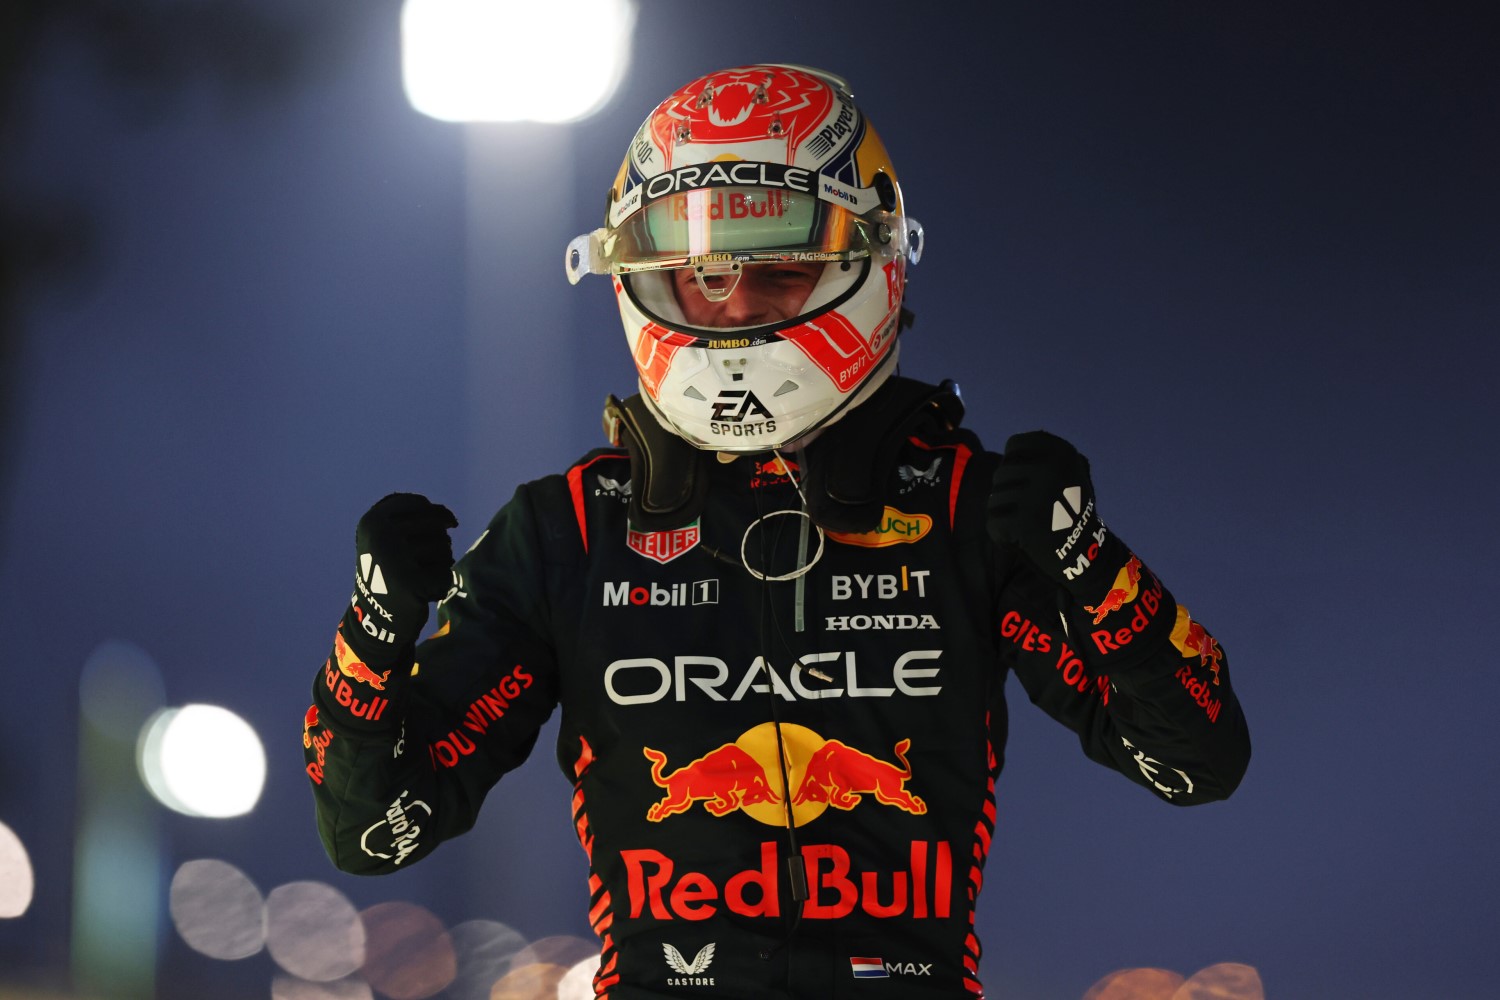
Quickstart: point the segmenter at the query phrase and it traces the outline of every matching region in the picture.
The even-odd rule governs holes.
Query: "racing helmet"
[[[889,156],[843,80],[820,69],[764,63],[719,71],[694,80],[657,105],[636,133],[609,193],[604,226],[571,241],[564,262],[572,283],[588,273],[610,274],[644,399],[661,424],[698,448],[724,452],[759,452],[784,446],[830,424],[869,396],[895,371],[907,265],[919,259],[923,246],[922,226],[905,215],[900,190]],[[742,326],[703,321],[703,308],[684,310],[683,295],[728,305],[735,295],[752,296],[756,276],[799,265],[812,289],[777,316],[737,310]]]

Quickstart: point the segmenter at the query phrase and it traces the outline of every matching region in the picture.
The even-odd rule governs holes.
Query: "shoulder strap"
[[[629,504],[629,521],[632,526],[643,531],[660,531],[680,527],[701,515],[708,489],[707,463],[713,459],[713,453],[697,449],[680,437],[661,426],[638,393],[622,401],[612,395],[607,396],[603,417],[605,434],[612,443],[627,450],[630,459],[632,488]]]
[[[925,430],[949,430],[960,426],[964,411],[957,384],[949,379],[936,386],[895,375],[871,397],[821,434],[806,449],[804,488],[812,519],[825,529],[846,532],[868,531],[877,526],[884,508],[885,489],[904,443],[912,434]]]

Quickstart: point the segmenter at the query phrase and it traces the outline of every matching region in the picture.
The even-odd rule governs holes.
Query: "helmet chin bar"
[[[858,388],[815,419],[787,433],[763,438],[749,438],[737,443],[741,439],[712,440],[676,419],[670,409],[664,407],[640,384],[640,397],[646,410],[665,431],[699,451],[732,455],[761,453],[778,450],[798,450],[808,445],[828,428],[840,422],[848,413],[864,404],[899,368],[899,341],[893,344]]]

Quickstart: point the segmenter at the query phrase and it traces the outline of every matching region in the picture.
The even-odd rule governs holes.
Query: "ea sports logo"
[[[758,399],[750,390],[722,390],[717,401],[712,404],[712,420],[738,423],[754,417],[769,419],[774,416]]]

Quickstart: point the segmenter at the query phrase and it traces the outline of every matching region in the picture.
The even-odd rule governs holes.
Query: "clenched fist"
[[[393,493],[380,500],[361,518],[356,529],[356,552],[355,584],[350,610],[358,629],[345,628],[347,640],[358,644],[368,658],[381,659],[381,650],[395,650],[415,641],[428,617],[428,605],[445,597],[451,584],[453,556],[449,530],[458,526],[451,510],[415,493]]]
[[[1080,595],[1095,596],[1096,580],[1108,582],[1129,558],[1129,552],[1100,521],[1087,459],[1066,440],[1041,430],[1014,435],[1007,442],[1001,462],[992,479],[987,525],[991,537],[998,543],[1016,545],[1046,575]]]

